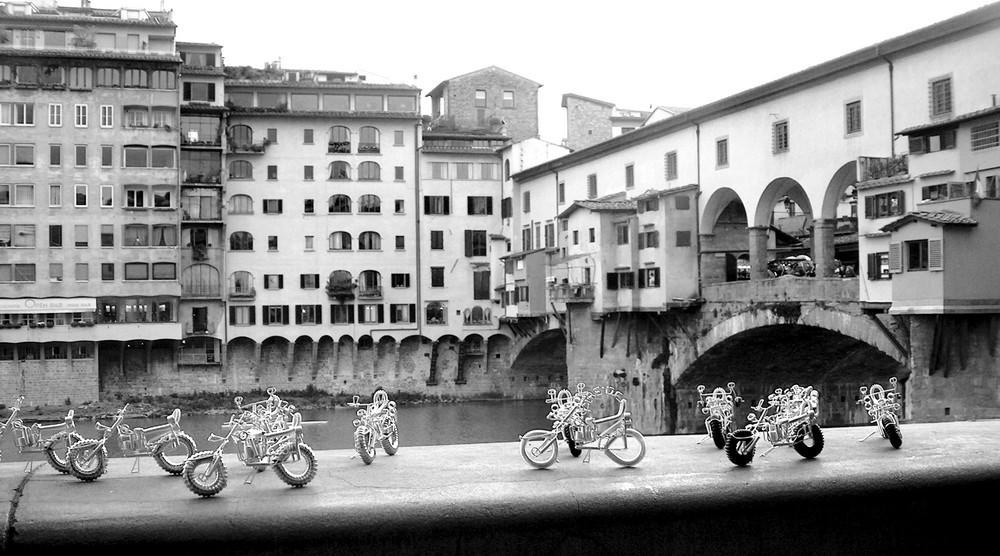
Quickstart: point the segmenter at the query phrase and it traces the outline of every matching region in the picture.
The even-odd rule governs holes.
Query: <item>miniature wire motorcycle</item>
[[[14,440],[20,454],[43,452],[46,459],[54,469],[64,474],[70,472],[70,466],[66,454],[70,445],[84,438],[76,432],[74,418],[74,410],[69,410],[67,415],[62,421],[49,425],[35,423],[29,426],[25,425],[22,420],[16,418],[20,411],[24,396],[19,396],[15,401],[12,407],[12,411],[6,422],[0,425],[0,440],[8,428],[13,429]],[[33,461],[29,459],[24,469],[26,473],[32,471]],[[55,431],[48,439],[42,440],[42,433]]]
[[[242,406],[243,397],[233,398],[238,410],[223,427],[230,430],[224,437],[211,433],[207,440],[220,443],[216,450],[198,452],[185,461],[182,475],[186,486],[198,496],[209,497],[218,494],[227,484],[227,470],[222,456],[226,446],[231,442],[237,442],[237,456],[239,461],[252,468],[243,484],[252,484],[253,476],[270,466],[282,481],[293,487],[303,487],[316,476],[317,462],[312,449],[302,441],[303,433],[300,413],[295,412],[287,423],[282,414],[292,407],[279,400],[269,390],[269,400]]]
[[[572,452],[586,450],[600,450],[619,465],[630,467],[639,463],[645,455],[646,448],[643,435],[632,428],[632,416],[626,409],[627,403],[621,392],[609,387],[587,390],[585,384],[579,383],[575,395],[564,389],[558,393],[553,389],[548,391],[549,397],[546,401],[553,404],[547,418],[553,421],[552,430],[531,430],[520,437],[520,450],[522,457],[529,465],[541,469],[549,467],[557,461],[559,440],[566,440]],[[590,405],[599,394],[612,395],[618,402],[618,411],[613,415],[597,419],[590,415]],[[590,462],[590,451],[584,462]]]
[[[109,426],[96,422],[96,429],[103,432],[101,439],[94,440],[83,440],[70,447],[71,454],[70,465],[72,474],[83,481],[93,481],[106,472],[107,456],[105,443],[115,433],[124,457],[135,457],[131,471],[136,474],[140,469],[140,457],[150,455],[163,470],[172,475],[180,475],[183,470],[183,464],[196,450],[195,441],[180,428],[181,410],[176,408],[166,419],[166,423],[148,428],[131,427],[123,422],[128,403],[118,413],[113,424]]]
[[[818,393],[811,386],[805,387],[794,385],[788,389],[776,389],[774,393],[768,396],[768,406],[764,408],[762,399],[752,409],[759,414],[748,414],[748,428],[737,430],[729,436],[726,445],[726,455],[734,465],[745,466],[753,460],[756,443],[762,438],[766,439],[772,446],[763,453],[762,457],[778,446],[793,446],[797,453],[808,459],[816,457],[823,449],[824,441],[821,429],[815,422],[818,411]]]
[[[881,432],[882,437],[888,439],[893,448],[900,448],[902,441],[902,433],[896,412],[901,409],[901,404],[897,400],[903,396],[896,389],[898,380],[894,376],[888,380],[891,387],[887,390],[877,383],[868,388],[863,386],[859,389],[863,398],[857,400],[859,404],[863,404],[873,422],[879,427],[859,442],[863,442],[872,436],[877,432]]]
[[[698,445],[711,436],[717,448],[724,449],[728,435],[733,432],[733,412],[734,404],[742,402],[742,398],[735,394],[735,383],[730,381],[727,385],[728,391],[720,387],[715,388],[710,394],[704,394],[705,386],[700,384],[697,388],[700,398],[698,403],[701,413],[707,416],[705,420],[707,435],[698,441]]]
[[[383,389],[377,389],[373,395],[373,402],[369,404],[360,403],[360,396],[354,396],[353,401],[347,404],[351,407],[358,408],[357,414],[359,418],[354,420],[353,424],[356,428],[354,436],[355,440],[355,449],[365,464],[371,464],[376,454],[376,442],[380,444],[387,455],[394,455],[398,449],[398,429],[396,417],[396,403],[388,400],[388,395]]]

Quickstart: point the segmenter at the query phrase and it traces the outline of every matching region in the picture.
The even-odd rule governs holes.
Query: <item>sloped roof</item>
[[[567,93],[562,95],[562,100],[561,105],[563,108],[567,107],[567,98],[575,98],[579,99],[611,108],[613,108],[616,104],[572,93]]]
[[[598,212],[636,212],[636,201],[627,199],[624,192],[619,192],[599,198],[591,200],[576,200],[559,214],[556,218],[564,218],[579,208],[583,208]]]
[[[532,80],[494,65],[493,65],[447,79],[440,83],[424,96],[433,97],[439,94],[451,81],[460,79],[483,72],[491,70],[497,70],[508,74],[514,77],[530,82],[539,87],[543,85]]]
[[[29,58],[43,57],[64,58],[111,59],[146,61],[160,61],[181,63],[180,55],[173,53],[158,53],[96,50],[34,49],[18,48],[3,44],[0,48],[0,56],[14,58],[22,57]]]
[[[664,196],[696,189],[699,187],[698,184],[691,184],[687,185],[665,189],[650,189],[634,197],[634,200],[642,200]]]
[[[921,221],[936,225],[978,226],[978,221],[970,217],[956,213],[944,211],[934,212],[918,211],[908,213],[902,217],[882,227],[881,230],[889,232],[894,231],[912,222]]]
[[[901,175],[858,182],[855,185],[856,190],[864,190],[891,185],[897,185],[914,181],[914,178],[905,173]]]
[[[898,135],[909,135],[918,134],[932,129],[946,127],[967,121],[1000,113],[1000,106],[993,106],[957,116],[948,119],[926,124],[911,127],[898,132]]]

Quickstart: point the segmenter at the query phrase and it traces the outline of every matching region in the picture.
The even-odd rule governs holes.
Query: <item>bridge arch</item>
[[[535,336],[522,347],[510,367],[510,373],[512,377],[518,376],[526,382],[537,381],[549,382],[548,377],[553,376],[551,381],[565,384],[568,374],[566,359],[566,341],[565,336],[560,329],[551,329],[540,333]]]
[[[680,351],[676,360],[678,364],[672,365],[671,373],[673,382],[679,381],[699,356],[704,354],[717,345],[741,333],[764,327],[795,324],[825,329],[854,339],[873,347],[903,365],[907,363],[907,355],[888,338],[883,330],[865,316],[819,306],[803,307],[798,304],[775,304],[767,308],[753,307],[720,321],[702,334],[693,342]]]
[[[785,197],[786,197],[800,207],[803,213],[812,216],[814,212],[808,196],[802,185],[794,179],[787,177],[780,177],[771,181],[763,190],[757,203],[753,225],[760,227],[767,227],[772,225],[773,208]]]
[[[857,182],[857,161],[851,161],[840,167],[835,173],[828,184],[823,200],[823,205],[821,209],[821,217],[825,219],[836,219],[838,216],[838,208],[846,191]]]

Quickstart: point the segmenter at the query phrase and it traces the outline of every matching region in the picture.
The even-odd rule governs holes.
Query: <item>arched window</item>
[[[471,323],[482,323],[486,322],[484,318],[484,312],[482,307],[478,306],[474,306],[471,311]]]
[[[229,295],[236,297],[252,296],[255,292],[254,285],[254,277],[249,271],[236,271],[231,274],[229,278]]]
[[[367,194],[359,197],[358,206],[359,213],[380,213],[380,199],[377,195]]]
[[[380,180],[380,168],[378,164],[374,162],[362,162],[359,166],[358,180],[368,180],[375,181]]]
[[[248,232],[241,232],[235,232],[230,235],[230,250],[235,251],[253,251],[253,236]]]
[[[426,308],[426,324],[446,324],[445,318],[446,314],[446,306],[443,302],[429,302]]]
[[[360,273],[358,281],[358,297],[380,297],[382,294],[382,289],[381,276],[379,272],[372,270],[365,270]]]
[[[351,174],[351,166],[346,162],[340,161],[336,161],[330,164],[330,180],[350,180]]]
[[[327,294],[332,297],[337,297],[343,299],[355,297],[353,291],[355,286],[353,283],[352,275],[349,271],[343,270],[335,270],[329,275],[326,286]],[[349,322],[346,318],[341,322]],[[334,320],[332,316],[330,320]]]
[[[381,250],[381,240],[380,235],[376,232],[369,231],[363,232],[359,235],[359,250]]]
[[[329,250],[352,250],[352,238],[351,233],[340,231],[330,234],[329,239]]]
[[[227,208],[229,214],[253,214],[253,202],[251,196],[240,194],[238,195],[233,195],[229,200]]]
[[[380,153],[380,140],[379,131],[376,127],[366,126],[360,128],[359,135],[358,153]]]
[[[229,179],[253,179],[252,169],[253,171],[252,164],[248,161],[237,160],[239,161],[233,161],[229,166]]]
[[[349,196],[338,194],[330,197],[328,201],[328,213],[351,213],[351,200]]]
[[[228,140],[231,151],[250,151],[253,140],[253,132],[251,127],[246,125],[235,125],[229,128],[228,135]]]
[[[328,148],[328,153],[351,153],[351,132],[347,127],[341,126],[333,126],[330,130],[330,136]]]
[[[181,282],[183,294],[193,296],[218,296],[221,292],[219,272],[216,268],[208,264],[195,264],[187,267],[183,270]]]

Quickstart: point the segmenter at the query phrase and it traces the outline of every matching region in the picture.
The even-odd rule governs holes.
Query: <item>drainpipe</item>
[[[700,125],[695,121],[696,135],[696,182],[698,188],[695,194],[695,232],[697,255],[696,261],[697,291],[698,299],[702,298],[701,246],[700,237],[700,195],[701,197],[700,182],[701,159],[700,152]]]
[[[418,141],[422,124],[419,122],[414,125],[414,196],[415,232],[416,270],[414,277],[416,295],[415,316],[418,335],[423,337],[423,321],[421,317],[422,309],[422,282],[421,246],[420,193],[421,189],[420,174],[420,145]]]
[[[893,64],[889,58],[884,55],[880,57],[888,64],[889,75],[890,113],[890,151],[892,156],[895,157],[895,122],[894,99],[894,68]],[[876,46],[876,51],[878,50],[878,46]]]

